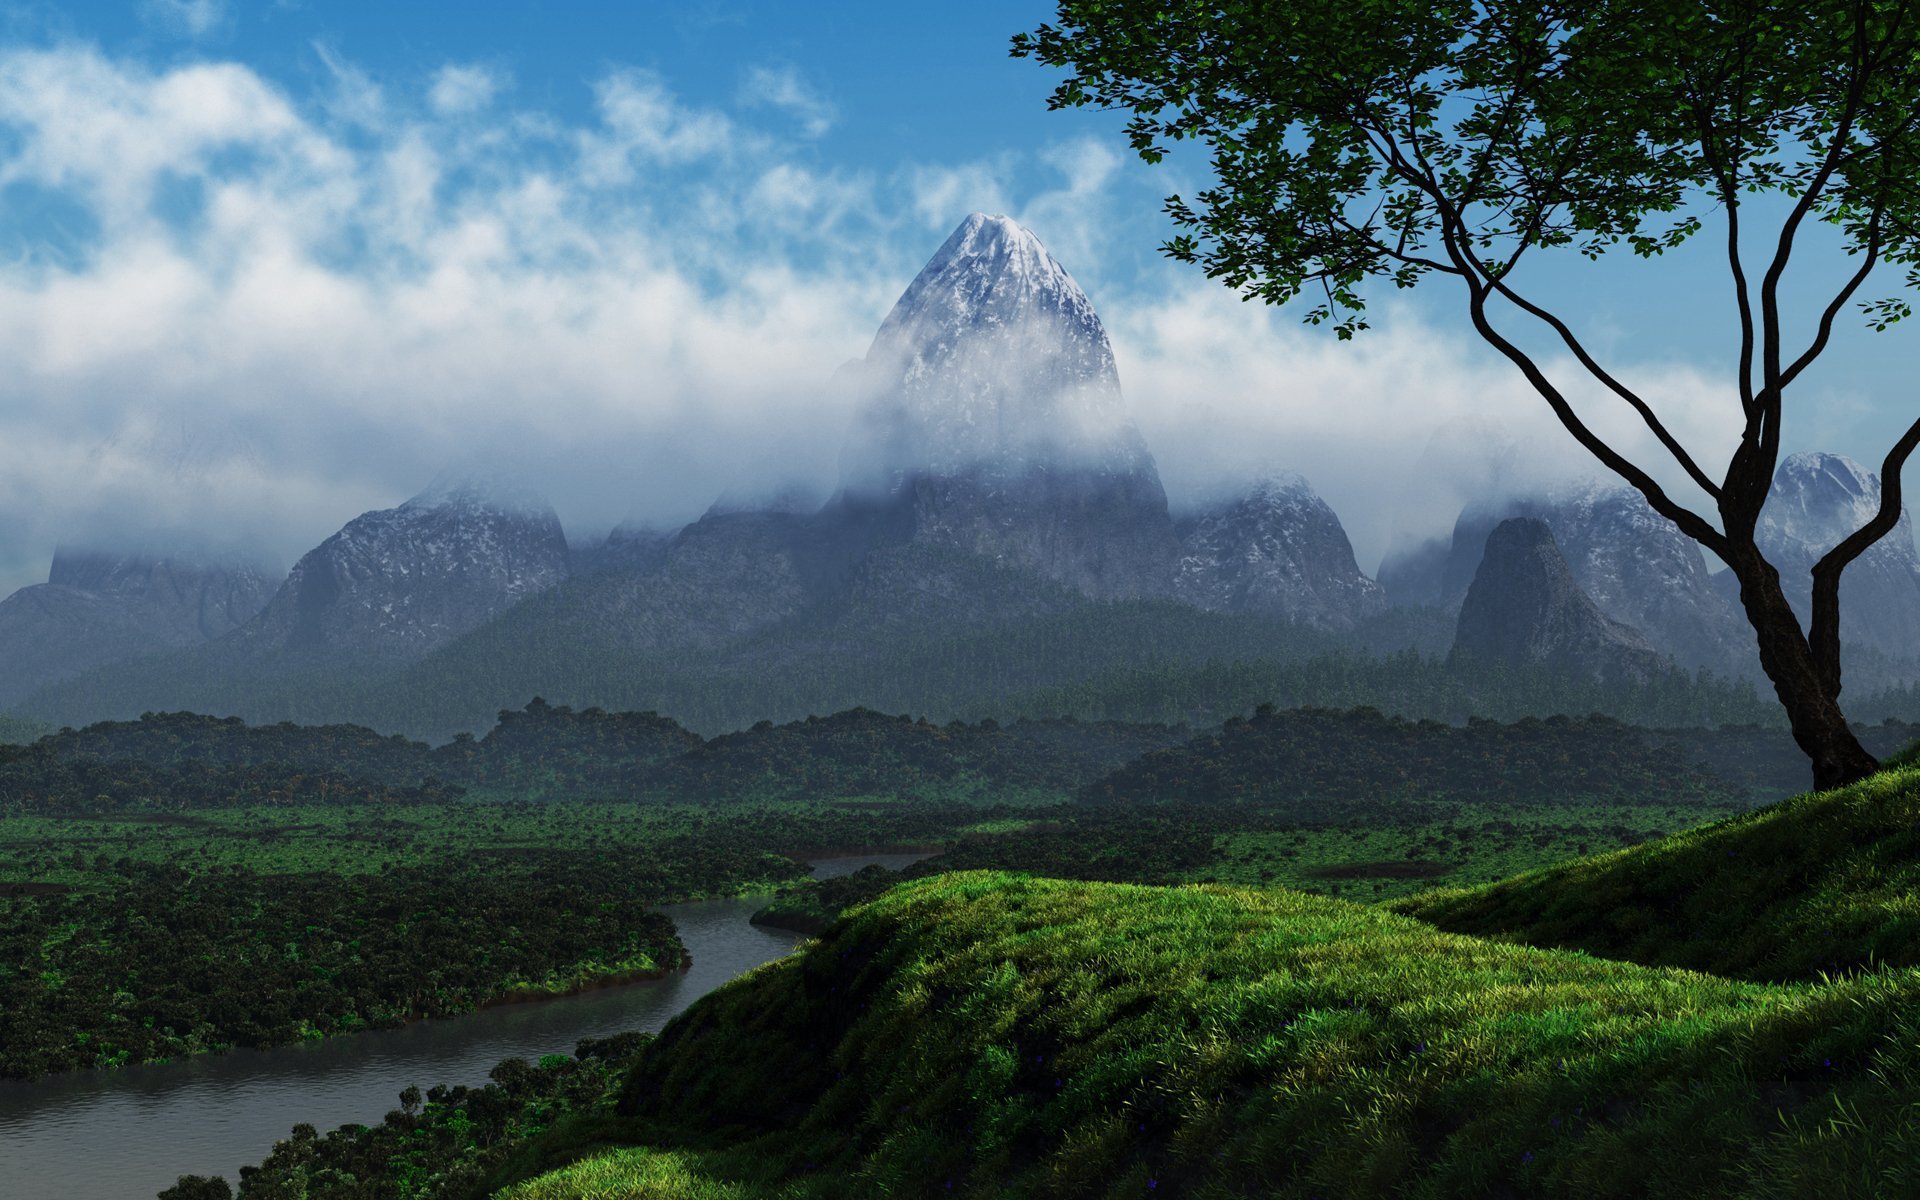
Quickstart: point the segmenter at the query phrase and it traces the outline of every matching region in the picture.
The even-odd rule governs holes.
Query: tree
[[[1920,248],[1920,36],[1912,3],[1892,0],[1358,0],[1332,5],[1283,0],[1061,0],[1057,21],[1014,39],[1013,54],[1068,70],[1049,102],[1055,108],[1095,105],[1128,110],[1131,147],[1151,164],[1174,142],[1197,141],[1210,150],[1214,181],[1190,202],[1173,195],[1166,206],[1180,232],[1163,248],[1248,296],[1279,304],[1307,294],[1309,324],[1328,323],[1343,340],[1364,329],[1368,285],[1455,280],[1476,333],[1518,368],[1573,438],[1733,571],[1764,668],[1823,789],[1855,781],[1878,766],[1851,733],[1840,706],[1839,578],[1847,565],[1898,523],[1901,470],[1920,439],[1918,420],[1886,452],[1879,512],[1813,566],[1810,620],[1803,629],[1754,535],[1779,459],[1784,399],[1828,346],[1837,319],[1855,307],[1879,330],[1907,316]],[[1654,404],[1600,361],[1567,320],[1539,301],[1520,271],[1549,250],[1662,256],[1710,229],[1721,239],[1739,341],[1733,378],[1742,410],[1737,449],[1713,472],[1671,433]],[[1574,364],[1646,423],[1666,461],[1643,466],[1596,434],[1532,346],[1560,345]],[[1816,294],[1788,288],[1788,267],[1810,231],[1826,227],[1848,256],[1844,278]],[[1861,299],[1863,286],[1884,267],[1904,274],[1892,294]],[[1796,336],[1789,309],[1814,314]]]

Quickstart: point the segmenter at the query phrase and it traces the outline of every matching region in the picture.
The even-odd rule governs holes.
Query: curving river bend
[[[632,1030],[656,1031],[696,999],[742,973],[790,952],[800,935],[752,925],[749,919],[764,897],[665,905],[693,959],[690,969],[663,979],[494,1008],[450,1019],[266,1050],[244,1050],[153,1066],[72,1073],[32,1083],[0,1082],[0,1200],[150,1200],[182,1174],[222,1174],[236,1182],[239,1166],[259,1162],[298,1122],[326,1131],[351,1122],[373,1124],[398,1105],[398,1094],[410,1084],[485,1084],[488,1071],[502,1059],[570,1052],[578,1040]],[[812,860],[815,878],[837,877],[874,862],[895,870],[926,855],[896,854]]]

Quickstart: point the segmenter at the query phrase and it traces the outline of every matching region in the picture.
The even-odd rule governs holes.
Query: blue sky
[[[947,232],[972,210],[1007,211],[1033,228],[1085,285],[1110,327],[1129,399],[1177,503],[1230,487],[1268,469],[1302,470],[1343,516],[1367,569],[1394,540],[1440,531],[1494,471],[1515,487],[1588,469],[1511,372],[1472,342],[1445,294],[1386,300],[1370,333],[1351,346],[1249,305],[1158,256],[1161,196],[1197,182],[1192,159],[1150,169],[1128,157],[1113,114],[1046,112],[1050,73],[1007,56],[1007,37],[1048,17],[1046,3],[366,3],[128,0],[124,3],[0,6],[0,446],[0,588],[40,578],[53,545],[140,526],[186,527],[265,546],[286,561],[363,509],[397,503],[449,464],[509,459],[550,491],[571,531],[585,535],[629,516],[666,525],[697,515],[718,493],[789,481],[831,488],[847,411],[830,383]],[[1709,449],[1721,439],[1730,348],[1705,256],[1647,269],[1637,262],[1547,270],[1536,285],[1671,406],[1677,426]],[[1892,423],[1910,409],[1911,333],[1872,337],[1849,329],[1792,430],[1791,442],[1876,458]]]

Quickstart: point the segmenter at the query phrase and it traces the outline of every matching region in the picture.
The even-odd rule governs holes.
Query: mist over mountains
[[[1546,681],[1538,705],[1633,707],[1620,688],[1656,688],[1703,667],[1722,679],[1752,679],[1751,633],[1695,545],[1626,489],[1590,486],[1468,504],[1447,538],[1397,548],[1374,581],[1361,571],[1341,520],[1291,462],[1270,462],[1218,500],[1173,513],[1148,442],[1128,416],[1112,346],[1088,296],[1031,232],[1008,218],[974,213],[953,232],[888,313],[868,352],[835,380],[855,397],[837,490],[823,499],[776,477],[729,488],[700,518],[674,531],[628,521],[601,538],[571,543],[546,498],[510,474],[455,470],[400,506],[361,514],[300,558],[289,574],[185,552],[120,558],[63,550],[50,579],[0,602],[0,650],[13,667],[0,702],[60,723],[183,708],[263,719],[354,719],[430,737],[476,727],[538,693],[567,703],[659,708],[713,728],[862,704],[981,716],[998,696],[1091,709],[1147,688],[1150,675],[1255,666],[1291,671],[1296,701],[1376,701],[1425,715],[1466,715],[1496,683],[1460,685],[1442,658]],[[1881,683],[1898,684],[1920,652],[1920,565],[1906,524],[1847,575],[1847,638],[1869,649]],[[1878,496],[1878,480],[1839,455],[1800,455],[1782,465],[1766,535],[1784,569],[1844,535]],[[1424,682],[1399,686],[1385,667],[1284,667],[1414,652]]]

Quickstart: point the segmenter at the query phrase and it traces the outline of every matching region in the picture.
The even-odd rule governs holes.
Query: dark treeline
[[[1263,703],[1252,722],[1236,716],[1211,733],[1173,725],[1067,719],[935,723],[860,709],[778,725],[768,722],[706,741],[658,714],[577,711],[536,698],[524,710],[503,712],[489,734],[434,747],[352,726],[249,726],[239,721],[174,712],[62,731],[26,748],[0,747],[0,814],[76,815],[262,805],[446,803],[475,788],[489,798],[741,803],[867,795],[982,800],[1071,796],[1182,801],[1289,796],[1337,805],[1379,796],[1472,795],[1489,802],[1692,800],[1714,790],[1749,803],[1790,794],[1807,786],[1806,760],[1783,730],[1760,726],[1648,730],[1602,716],[1446,723],[1389,716],[1376,710],[1277,709]],[[1920,728],[1890,722],[1858,730],[1870,749],[1885,755],[1912,741]]]
[[[192,873],[177,866],[122,862],[111,867],[119,886],[62,894],[14,897],[0,906],[0,1077],[30,1077],[70,1069],[155,1061],[232,1046],[262,1046],[464,1012],[506,994],[560,990],[600,976],[675,968],[683,952],[671,924],[615,861],[555,860],[530,870],[438,864],[384,874],[267,876],[231,869]]]
[[[1302,819],[1326,819],[1352,812],[1356,805],[1450,799],[1504,807],[1540,803],[1734,803],[1735,790],[1696,764],[1686,747],[1605,717],[1526,719],[1510,724],[1474,719],[1461,726],[1394,718],[1366,708],[1343,712],[1313,709],[1280,711],[1263,705],[1250,720],[1234,719],[1180,747],[1149,753],[1082,790],[1081,799],[1097,803],[1159,803],[1185,805],[1230,802],[1293,808]]]
[[[25,749],[0,750],[0,812],[74,814],[145,808],[164,811],[261,803],[446,802],[468,787],[526,798],[652,798],[671,801],[738,801],[877,793],[907,795],[924,788],[1039,789],[1064,794],[1148,751],[1182,743],[1193,733],[1185,727],[1063,720],[940,724],[858,710],[776,726],[770,723],[706,741],[656,713],[579,712],[535,698],[523,711],[506,711],[485,738],[459,738],[438,748],[354,726],[247,725],[240,720],[174,712],[62,731]]]
[[[0,816],[97,816],[115,813],[175,813],[222,808],[277,807],[306,804],[363,805],[447,803],[460,797],[461,789],[430,779],[412,786],[375,781],[337,771],[274,764],[170,766],[120,758],[63,758],[48,747],[38,745],[22,749],[0,749]]]

